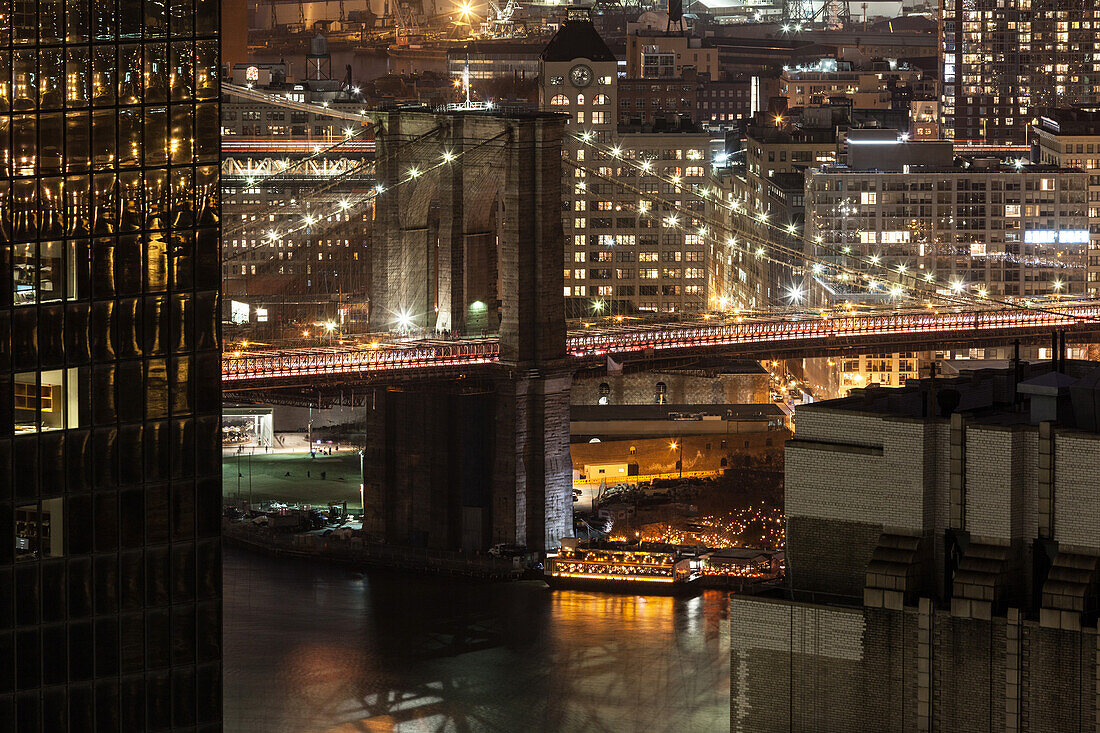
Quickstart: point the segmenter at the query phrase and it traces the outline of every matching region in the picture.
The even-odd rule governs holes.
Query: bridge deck
[[[566,353],[579,368],[603,361],[607,356],[629,360],[670,357],[709,352],[756,354],[763,348],[812,348],[826,343],[849,348],[921,343],[933,349],[938,343],[1037,335],[1055,329],[1077,332],[1100,332],[1100,304],[1061,306],[1058,311],[1013,309],[904,312],[870,315],[789,317],[664,324],[619,325],[573,330],[567,335]],[[356,346],[254,350],[226,353],[222,361],[223,383],[227,389],[273,386],[286,380],[330,376],[358,377],[445,374],[496,363],[500,353],[495,339],[485,339],[396,341]]]

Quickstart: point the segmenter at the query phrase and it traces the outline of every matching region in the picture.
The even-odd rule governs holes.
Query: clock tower
[[[580,166],[590,166],[597,156],[575,137],[587,133],[594,141],[610,144],[616,135],[617,117],[617,60],[593,25],[588,7],[570,7],[564,22],[540,56],[540,106],[545,110],[569,115],[562,147],[564,157]],[[610,298],[601,291],[611,289],[605,281],[593,282],[588,264],[589,220],[592,203],[590,195],[607,183],[592,178],[583,170],[563,161],[562,171],[563,229],[566,258],[564,265],[566,311],[568,317],[575,318],[591,313],[593,308],[603,308]]]
[[[545,110],[569,114],[571,119],[566,132],[590,132],[607,142],[614,135],[617,115],[616,81],[618,62],[593,25],[588,7],[568,7],[566,19],[540,56],[540,106]]]

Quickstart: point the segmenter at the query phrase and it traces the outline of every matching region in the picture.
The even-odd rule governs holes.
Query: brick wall
[[[991,621],[957,618],[941,610],[837,608],[735,596],[731,599],[731,731],[769,732],[774,731],[1013,731],[1043,733],[1094,730],[1097,724],[1097,641],[1095,629],[1078,632],[1041,628],[1033,621],[996,618]],[[919,653],[925,641],[929,652]]]
[[[1065,431],[1059,431],[1055,434],[1054,503],[1054,536],[1059,542],[1076,546],[1100,549],[1100,504],[1097,500],[1097,488],[1100,482],[1100,435]]]
[[[1010,540],[1012,536],[1012,520],[1011,515],[1013,489],[1018,489],[1017,475],[1020,464],[1026,460],[1024,456],[1014,453],[1014,432],[1008,428],[977,426],[969,426],[966,431],[965,463],[966,507],[966,527],[972,534],[982,537]]]
[[[903,655],[902,647],[916,644],[915,615],[826,607],[735,597],[731,601],[731,730],[735,733],[885,731],[905,730],[904,723],[915,707],[915,658]]]
[[[786,518],[788,575],[791,586],[797,594],[824,594],[819,600],[828,601],[840,596],[861,600],[866,577],[866,567],[882,533],[882,527],[878,524],[817,518],[788,514]],[[842,542],[837,541],[838,537],[844,538]]]

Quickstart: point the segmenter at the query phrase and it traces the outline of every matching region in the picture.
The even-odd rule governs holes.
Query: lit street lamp
[[[681,437],[678,441],[676,440],[670,443],[670,450],[676,451],[675,450],[679,449],[679,456],[676,465],[679,472],[679,478],[682,479],[682,474],[683,440]]]

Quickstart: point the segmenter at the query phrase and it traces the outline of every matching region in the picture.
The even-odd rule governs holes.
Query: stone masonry
[[[566,365],[560,204],[562,116],[548,113],[489,114],[469,111],[442,112],[402,111],[382,114],[378,145],[379,182],[408,181],[380,194],[372,255],[371,325],[375,331],[422,330],[470,334],[499,333],[500,367],[491,379],[473,384],[464,379],[401,390],[378,390],[367,417],[375,437],[365,456],[364,489],[368,530],[391,543],[478,550],[499,542],[518,543],[536,551],[554,547],[572,531],[571,475],[568,450],[570,373]],[[443,155],[456,156],[452,165],[439,165]],[[471,441],[470,431],[484,438]]]

